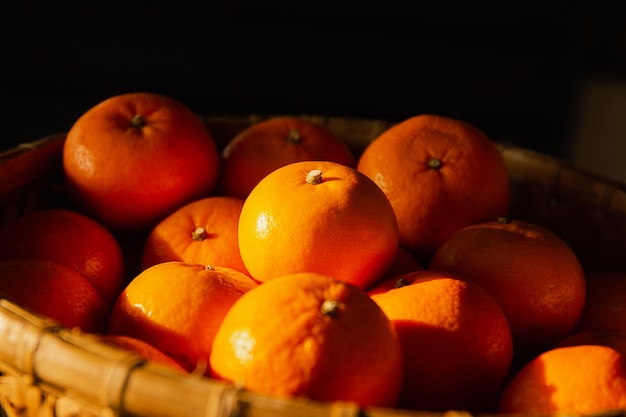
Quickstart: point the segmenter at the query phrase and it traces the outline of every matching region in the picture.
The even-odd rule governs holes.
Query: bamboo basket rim
[[[248,392],[235,385],[192,374],[183,375],[142,359],[120,348],[98,341],[94,336],[67,328],[0,297],[0,335],[4,336],[4,342],[0,344],[0,404],[8,415],[29,415],[34,409],[38,415],[59,415],[114,416],[118,415],[180,417],[201,415],[206,417],[241,416],[381,417],[467,417],[473,414],[460,410],[438,412],[377,408],[361,408],[350,402],[322,402],[297,398],[275,398]],[[563,199],[599,214],[603,220],[626,225],[626,184],[585,171],[550,156],[511,144],[496,142],[506,161],[512,181],[524,182],[534,193],[538,189],[551,209]],[[0,152],[0,206],[3,198],[44,177],[56,168],[66,133],[58,133]],[[363,146],[362,136],[372,139],[392,125],[394,121],[310,115],[298,115],[326,125],[345,140],[350,147],[359,151]],[[277,115],[252,114],[243,116],[215,115],[201,117],[212,132],[220,132],[226,138],[254,123]],[[597,414],[597,416],[626,416],[626,409]],[[626,228],[617,230],[626,236]]]

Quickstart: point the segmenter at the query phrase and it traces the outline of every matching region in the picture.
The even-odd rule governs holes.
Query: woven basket
[[[120,415],[177,417],[196,416],[214,417],[233,416],[284,417],[288,416],[405,417],[415,416],[442,417],[467,416],[465,412],[436,413],[377,408],[359,409],[355,404],[343,402],[327,403],[296,399],[278,399],[246,392],[230,384],[194,375],[181,375],[149,362],[121,349],[98,342],[94,336],[62,327],[50,320],[25,310],[5,299],[0,299],[0,404],[6,416],[116,416]],[[626,197],[624,185],[588,173],[536,152],[498,143],[508,166],[512,187],[513,208],[510,216],[546,226],[567,241],[579,256],[586,271],[626,271]],[[51,207],[67,207],[69,203],[62,185],[61,154],[65,134],[58,134],[0,153],[0,222],[6,222],[26,212]],[[391,125],[390,121],[314,116],[300,116],[322,124],[334,132],[359,154],[368,143]],[[203,118],[220,147],[241,130],[270,116],[253,115],[249,116],[212,116]]]

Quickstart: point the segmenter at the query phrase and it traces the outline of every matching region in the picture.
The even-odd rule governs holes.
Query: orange
[[[109,324],[109,334],[127,335],[140,339],[152,345],[177,361],[188,371],[204,370],[208,361],[214,336],[223,317],[232,304],[244,293],[258,285],[251,278],[236,270],[217,266],[213,267],[174,261],[154,265],[138,274],[124,289],[113,308]]]
[[[373,179],[387,195],[397,215],[401,244],[416,256],[421,262],[426,263],[436,248],[457,230],[464,226],[506,215],[508,210],[510,193],[508,176],[503,157],[493,142],[479,129],[466,122],[436,115],[425,114],[409,118],[393,126],[381,134],[368,145],[358,160],[357,169]]]
[[[623,355],[610,347],[594,345],[582,345],[578,346],[557,348],[545,352],[534,359],[519,372],[508,385],[501,396],[499,410],[502,413],[582,415],[598,413],[626,408],[626,364]]]
[[[457,232],[438,248],[428,268],[453,272],[473,280],[487,290],[496,300],[504,312],[511,327],[516,353],[532,356],[549,347],[570,333],[580,318],[585,301],[585,277],[577,256],[563,240],[546,228],[531,223],[503,218],[499,220],[468,226]]]
[[[244,202],[239,221],[238,234],[241,257],[252,277],[262,282],[284,275],[299,272],[315,272],[335,277],[364,289],[379,279],[395,259],[398,248],[398,226],[393,210],[386,197],[373,181],[354,169],[341,164],[325,161],[305,161],[289,164],[274,171],[259,182]]]
[[[185,369],[173,359],[165,354],[161,351],[148,343],[144,341],[130,336],[118,335],[110,335],[109,334],[99,336],[100,341],[129,351],[136,354],[145,359],[165,366],[171,369],[182,373],[186,373]]]
[[[301,397],[323,401],[351,401],[363,406],[392,406],[396,403],[402,380],[402,351],[395,331],[379,307],[361,290],[354,286],[324,275],[313,273],[298,273],[280,277],[262,284],[242,296],[231,308],[224,318],[215,338],[210,359],[211,375],[216,378],[231,381],[253,392],[280,397]]]
[[[110,307],[125,285],[125,260],[119,244],[110,231],[94,220],[77,212],[63,209],[49,209],[27,213],[0,227],[0,259],[21,258],[42,258],[68,266],[83,275],[95,288]]]
[[[508,374],[513,352],[512,338],[507,320],[496,302],[482,287],[457,275],[441,271],[423,270],[397,276],[395,285],[382,284],[370,292],[372,299],[380,306],[392,323],[399,337],[404,353],[404,383],[399,404],[400,408],[443,411],[454,409],[476,412],[494,411],[498,396]]]
[[[321,160],[334,162],[354,167],[356,163],[354,156],[346,145],[333,133],[328,129],[320,124],[297,117],[275,117],[270,119],[258,122],[239,133],[226,145],[221,154],[221,170],[218,186],[218,193],[237,197],[245,198],[259,181],[268,174],[278,168],[290,163],[308,160]]]
[[[160,222],[149,234],[144,245],[141,264],[141,270],[158,263],[175,260],[198,264],[207,264],[237,269],[247,275],[249,274],[240,256],[238,241],[238,221],[243,203],[243,199],[233,197],[211,196],[185,205]]]
[[[27,258],[17,258],[0,261],[0,296],[36,313],[46,316],[69,328],[78,328],[83,331],[96,333],[103,332],[106,328],[109,312],[103,299],[85,277],[69,267],[45,259]]]
[[[626,274],[617,272],[609,273],[601,273],[597,272],[588,274],[586,282],[586,303],[576,330],[614,331],[626,332]]]
[[[82,209],[113,231],[144,231],[150,228],[176,209],[187,203],[211,194],[216,185],[219,168],[219,155],[214,139],[203,123],[188,107],[173,99],[156,94],[139,92],[117,95],[100,102],[78,118],[68,132],[63,151],[63,167],[70,196]]]

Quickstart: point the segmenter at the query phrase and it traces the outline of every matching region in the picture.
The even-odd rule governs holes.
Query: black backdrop
[[[0,138],[3,148],[68,129],[81,112],[111,95],[133,91],[149,91],[170,95],[202,114],[297,113],[400,119],[421,113],[437,113],[470,121],[494,138],[559,156],[567,143],[572,119],[576,117],[576,101],[579,84],[590,71],[603,70],[602,63],[614,64],[615,45],[607,43],[613,26],[602,23],[618,21],[614,16],[623,7],[612,1],[607,8],[584,6],[575,2],[499,2],[442,0],[426,2],[374,1],[348,4],[340,1],[262,1],[226,0],[198,4],[192,2],[107,4],[75,7],[9,1],[0,6],[1,78]]]

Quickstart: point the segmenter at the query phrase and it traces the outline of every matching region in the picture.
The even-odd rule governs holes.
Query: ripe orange
[[[21,258],[42,258],[62,264],[71,268],[83,275],[97,290],[110,308],[125,284],[125,260],[121,249],[115,237],[103,226],[94,220],[77,212],[63,209],[48,209],[25,214],[0,227],[0,259]]]
[[[221,170],[218,186],[218,193],[242,198],[246,197],[258,182],[268,174],[278,168],[290,163],[308,160],[329,161],[354,167],[356,162],[354,156],[346,145],[332,132],[320,124],[297,117],[276,117],[257,123],[242,131],[229,142],[224,149],[221,156]]]
[[[105,330],[108,319],[109,311],[103,299],[85,277],[69,267],[45,259],[27,258],[16,258],[0,261],[0,295],[21,306],[34,312],[48,317],[69,328],[79,328],[85,332],[101,333]]]
[[[207,365],[214,336],[223,317],[232,304],[244,293],[258,285],[253,280],[244,274],[233,269],[220,267],[208,267],[176,261],[171,261],[154,265],[138,274],[124,289],[113,308],[109,323],[109,334],[115,334],[131,336],[145,341],[174,359],[188,371],[201,370]]]
[[[358,160],[357,169],[373,179],[387,195],[396,213],[400,231],[400,242],[422,262],[426,263],[436,248],[457,230],[467,225],[506,215],[508,210],[510,193],[508,175],[504,161],[499,151],[486,135],[473,125],[451,118],[425,114],[409,118],[389,128],[368,145]]]
[[[141,270],[155,264],[173,260],[196,264],[201,264],[233,268],[249,275],[239,253],[238,236],[238,220],[244,200],[239,198],[219,196],[213,196],[197,200],[182,207],[160,222],[149,234],[144,245],[141,263]]]
[[[173,359],[165,354],[161,351],[148,343],[144,341],[130,336],[105,334],[98,337],[101,342],[108,343],[136,354],[145,359],[165,366],[173,370],[186,373],[185,369]]]
[[[398,226],[393,210],[386,197],[373,181],[351,167],[327,161],[304,161],[290,164],[274,171],[263,179],[252,191],[245,201],[239,220],[238,233],[241,257],[252,277],[262,282],[281,276],[298,272],[315,272],[335,277],[364,289],[379,279],[395,259],[398,248]]]
[[[626,363],[623,355],[610,347],[594,345],[582,345],[578,346],[557,348],[542,353],[523,368],[506,387],[500,399],[499,413],[541,414],[562,414],[581,415],[599,413],[626,408]]]
[[[579,322],[577,326],[577,330],[613,331],[626,332],[626,273],[592,273],[587,276],[586,285],[586,302]]]
[[[377,305],[361,290],[354,286],[324,275],[313,273],[296,273],[269,281],[244,294],[231,308],[225,317],[215,337],[210,362],[211,376],[239,384],[251,391],[268,395],[309,398],[324,401],[353,401],[362,406],[394,406],[400,391],[402,376],[402,353],[400,344],[391,324]]]
[[[580,317],[585,301],[585,277],[577,256],[565,242],[549,230],[534,224],[502,218],[500,220],[468,226],[457,232],[436,251],[429,268],[453,272],[473,280],[483,287],[496,299],[509,321],[517,354],[531,356],[551,346],[573,330]]]
[[[404,384],[399,404],[401,408],[438,411],[454,409],[482,412],[493,411],[512,362],[513,346],[509,325],[502,311],[496,302],[482,287],[455,274],[441,271],[423,270],[398,276],[396,285],[391,287],[387,281],[370,292],[372,298],[382,309],[395,327],[404,352]]]
[[[192,201],[211,194],[216,185],[219,168],[219,155],[213,137],[198,117],[188,108],[181,103],[170,98],[150,93],[129,93],[108,98],[90,109],[77,119],[69,131],[63,149],[63,166],[70,195],[84,210],[109,228],[116,231],[128,231],[147,230],[180,206]]]

